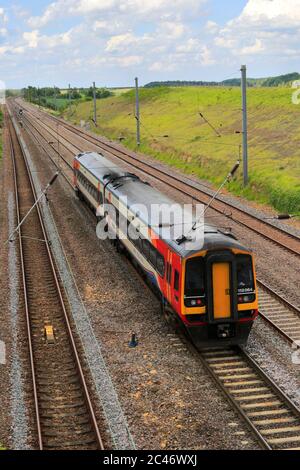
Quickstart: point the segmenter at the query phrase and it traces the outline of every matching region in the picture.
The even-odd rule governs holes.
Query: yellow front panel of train
[[[230,267],[229,263],[214,263],[212,266],[213,288],[213,295],[214,317],[216,319],[230,318],[231,314],[231,307],[230,284]]]

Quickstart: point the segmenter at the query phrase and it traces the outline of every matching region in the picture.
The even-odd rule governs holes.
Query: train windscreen
[[[252,293],[255,290],[254,281],[253,269],[251,256],[247,255],[237,255],[237,284],[238,294]]]
[[[187,260],[186,264],[185,287],[185,298],[198,297],[205,297],[205,291],[204,262],[202,257],[196,257],[191,259]]]

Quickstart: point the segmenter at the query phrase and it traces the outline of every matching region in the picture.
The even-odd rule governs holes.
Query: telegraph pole
[[[93,83],[93,93],[94,109],[94,121],[96,127],[97,125],[97,109],[96,92],[96,85],[94,81]]]
[[[135,113],[136,123],[137,127],[136,134],[137,145],[139,146],[141,142],[140,137],[140,115],[139,96],[139,89],[138,78],[135,78],[136,97],[136,115]]]
[[[69,83],[69,109],[71,106],[71,86]]]
[[[248,142],[247,119],[247,82],[246,65],[242,65],[241,70],[241,76],[242,100],[243,122],[243,129],[242,134],[243,132],[243,174],[244,186],[247,186],[248,182]]]
[[[55,109],[57,112],[57,93],[55,85],[54,86],[54,97]]]

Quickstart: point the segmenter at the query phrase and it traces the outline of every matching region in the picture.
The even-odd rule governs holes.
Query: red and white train
[[[173,239],[166,235],[166,226],[151,216],[151,205],[156,204],[174,205],[173,201],[133,174],[127,173],[99,153],[87,152],[78,155],[74,160],[74,183],[78,197],[86,201],[96,214],[106,216],[109,230],[115,233],[118,246],[126,249],[135,263],[140,268],[160,297],[163,311],[168,318],[183,324],[194,342],[199,347],[208,346],[246,344],[253,322],[258,314],[258,304],[256,280],[253,254],[229,234],[223,233],[220,229],[210,226],[204,226],[204,239],[190,249],[190,240],[185,235],[186,227],[182,226],[182,235]],[[134,227],[136,236],[124,236],[123,228],[130,225]],[[111,217],[104,207],[108,204],[115,208],[116,217]]]

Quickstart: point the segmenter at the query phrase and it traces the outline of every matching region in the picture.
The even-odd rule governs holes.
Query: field
[[[222,182],[228,172],[239,157],[241,150],[241,100],[239,88],[211,87],[191,87],[173,88],[161,87],[140,90],[142,144],[139,150],[156,158],[189,174],[193,174],[210,181],[216,185]],[[230,184],[229,189],[236,194],[261,202],[270,204],[278,210],[293,213],[300,213],[300,106],[292,104],[292,90],[288,88],[249,88],[248,93],[249,137],[249,168],[250,184],[245,190],[242,185],[242,173],[240,169],[238,178]],[[112,139],[124,138],[122,143],[132,149],[136,149],[135,138],[135,100],[134,89],[116,96],[98,101],[98,128],[93,130]],[[82,120],[92,119],[93,102],[85,102],[77,105],[71,112],[65,111],[64,117],[77,124]],[[200,111],[215,129],[211,128],[199,114]]]

